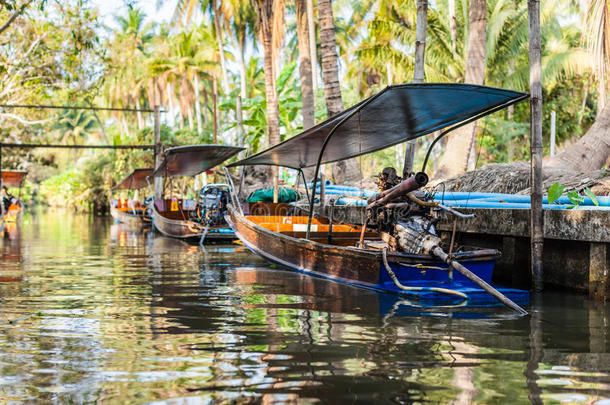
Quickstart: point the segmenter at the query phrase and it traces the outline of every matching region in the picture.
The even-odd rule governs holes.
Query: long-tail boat
[[[229,228],[224,219],[224,210],[229,197],[229,186],[225,184],[206,184],[198,195],[196,201],[182,198],[166,198],[155,200],[152,209],[153,226],[161,233],[172,237],[184,239],[197,238],[201,241],[224,240],[236,239],[233,231]],[[182,146],[166,149],[165,159],[152,175],[156,177],[194,176],[213,168],[245,149],[238,146],[215,145],[202,145]]]
[[[432,148],[442,136],[459,127],[528,98],[527,94],[514,91],[467,84],[407,84],[390,86],[341,113],[284,142],[228,166],[257,165],[273,165],[297,169],[302,175],[304,168],[315,167],[312,194],[309,198],[309,217],[245,215],[233,191],[227,210],[227,220],[237,236],[249,249],[270,261],[304,273],[381,291],[408,295],[417,299],[450,305],[495,305],[498,300],[522,314],[528,313],[516,303],[528,304],[529,292],[507,288],[496,288],[490,285],[494,264],[501,252],[488,249],[452,249],[435,233],[434,222],[448,211],[459,216],[465,215],[433,202],[433,192],[417,191],[427,184],[428,177],[424,172]],[[382,187],[378,195],[369,199],[366,220],[362,225],[344,224],[314,216],[315,189],[321,164],[335,162],[373,152],[444,129],[430,145],[421,173],[403,173],[403,179],[385,169],[379,183]]]
[[[1,195],[2,193],[0,212],[0,234],[10,239],[14,239],[19,232],[20,224],[23,214],[23,204],[21,200],[21,194],[23,183],[28,171],[14,170],[2,170],[1,175]],[[15,196],[9,192],[8,187],[15,188],[19,188],[19,195]]]
[[[110,208],[111,215],[116,221],[133,226],[143,226],[151,223],[151,216],[146,204],[141,202],[136,195],[133,199],[122,199],[118,198],[111,201]],[[150,168],[137,168],[111,190],[135,190],[137,195],[140,189],[147,187],[148,183],[147,178],[152,176],[154,169]]]

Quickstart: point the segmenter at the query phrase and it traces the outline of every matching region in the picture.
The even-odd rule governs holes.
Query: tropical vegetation
[[[251,154],[294,135],[391,84],[413,82],[415,65],[421,64],[426,82],[474,82],[528,92],[529,88],[528,13],[526,0],[440,0],[436,1],[350,0],[164,0],[176,10],[167,22],[153,21],[136,0],[118,9],[111,23],[101,17],[93,1],[73,0],[47,1],[13,0],[0,6],[0,93],[4,105],[20,104],[128,108],[138,112],[30,108],[0,108],[0,142],[94,145],[152,144],[153,107],[161,106],[164,145],[212,142],[245,145]],[[548,154],[551,112],[555,110],[558,150],[570,149],[596,121],[610,115],[607,101],[610,42],[610,3],[606,0],[550,0],[542,3],[541,16],[544,148]],[[1,167],[29,169],[29,180],[40,184],[39,196],[54,203],[86,209],[108,197],[107,190],[135,167],[153,164],[150,152],[3,148]],[[441,174],[446,167],[473,168],[487,163],[529,159],[529,107],[524,103],[484,119],[466,133],[464,145],[441,157],[441,148],[434,151],[432,166]],[[404,145],[330,168],[325,172],[339,182],[357,182],[361,172],[365,179],[388,165],[403,167]],[[419,62],[415,58],[418,9],[425,6],[425,58]],[[420,163],[431,140],[426,138],[417,141],[415,160]]]

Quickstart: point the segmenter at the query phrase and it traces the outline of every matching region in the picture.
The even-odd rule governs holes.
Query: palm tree
[[[598,81],[598,90],[599,94],[598,103],[598,112],[601,113],[605,106],[609,95],[608,89],[609,83],[607,75],[610,70],[610,0],[588,0],[587,12],[585,20],[585,41],[593,57],[595,67],[594,71]]]
[[[146,48],[152,44],[154,24],[150,23],[146,24],[144,22],[146,15],[137,8],[129,7],[126,16],[116,16],[115,19],[119,26],[111,45],[110,62],[111,69],[107,74],[107,79],[109,83],[107,97],[112,105],[127,107],[132,106],[134,102],[139,110],[143,87],[134,85],[134,78],[141,78],[144,63]],[[141,112],[137,112],[139,130],[143,128],[144,122]],[[127,126],[122,116],[123,126]]]
[[[280,142],[279,125],[279,116],[278,95],[276,83],[277,74],[276,73],[276,58],[281,42],[281,34],[284,9],[284,4],[283,0],[254,0],[253,4],[258,16],[257,24],[260,38],[263,42],[265,83],[268,135],[268,144],[271,146]],[[273,201],[277,203],[277,193],[278,171],[276,166],[272,166],[272,172],[274,191],[274,196]]]
[[[606,0],[590,0],[587,9],[585,39],[593,58],[595,70],[599,84],[598,109],[598,115],[596,121],[583,137],[574,144],[557,155],[545,162],[545,167],[560,167],[581,172],[596,170],[602,168],[606,163],[610,155],[610,104],[608,94],[608,86],[607,73],[610,68],[610,2]]]
[[[465,71],[465,83],[484,84],[485,80],[486,56],[487,7],[486,0],[470,0],[469,9],[469,25]],[[440,178],[449,177],[463,172],[467,169],[473,169],[475,164],[474,149],[476,142],[476,121],[460,128],[450,135],[448,141],[445,153],[441,159],[439,168],[435,176]]]
[[[343,105],[341,91],[338,74],[338,66],[337,47],[335,39],[335,27],[331,0],[319,0],[318,4],[318,8],[320,32],[322,73],[324,84],[325,97],[328,117],[331,117],[343,111]],[[333,176],[335,183],[342,184],[356,183],[361,179],[361,175],[359,165],[355,159],[349,159],[333,164]]]
[[[263,43],[264,59],[265,89],[267,108],[268,142],[269,146],[274,145],[280,142],[279,129],[279,117],[278,96],[276,84],[277,75],[276,68],[276,55],[278,51],[279,45],[277,38],[280,36],[279,31],[282,24],[277,20],[283,20],[283,13],[284,5],[282,0],[255,0],[253,4],[258,16],[257,26],[258,25],[259,36]]]
[[[424,69],[425,63],[426,34],[427,28],[427,18],[428,0],[417,0],[417,7],[416,33],[413,82],[416,83],[423,83],[425,78],[425,73]],[[408,140],[405,149],[405,160],[403,170],[403,177],[406,177],[412,172],[415,153],[415,140]]]
[[[198,6],[202,12],[208,11],[213,21],[218,51],[218,55],[222,76],[223,87],[225,91],[229,91],[228,81],[228,77],[223,46],[223,33],[221,25],[221,10],[218,6],[217,0],[178,0],[174,12],[173,20],[175,23],[184,22],[187,26],[192,20],[193,12]]]
[[[95,131],[98,130],[97,136],[101,135],[101,130],[95,117],[92,113],[86,110],[66,110],[59,118],[53,127],[61,136],[62,142],[67,143],[70,139],[73,145],[85,143],[89,143],[95,135]],[[72,158],[76,159],[77,150],[74,149]]]
[[[313,80],[309,38],[309,27],[307,15],[307,0],[295,0],[299,57],[299,68],[301,84],[302,105],[303,125],[304,130],[314,126],[315,122],[315,106],[313,90]]]
[[[222,16],[224,17],[224,22],[229,32],[233,34],[238,50],[238,54],[240,70],[240,94],[242,99],[248,98],[246,75],[247,70],[245,57],[246,43],[249,37],[253,37],[256,30],[256,14],[252,5],[248,0],[226,0],[221,3]]]

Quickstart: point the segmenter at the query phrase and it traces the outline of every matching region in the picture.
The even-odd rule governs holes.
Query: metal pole
[[[493,296],[505,305],[522,315],[528,315],[528,312],[512,301],[475,274],[469,270],[464,266],[455,260],[454,260],[439,247],[435,246],[431,251],[432,255],[437,257],[449,265]]]
[[[308,203],[311,202],[311,197],[310,197],[307,185],[307,183],[304,171],[301,169],[299,169],[299,173],[302,177],[304,185],[305,191],[308,201]]]
[[[405,149],[405,157],[404,161],[402,177],[407,179],[413,171],[413,165],[415,153],[415,139],[406,142]]]
[[[541,75],[541,44],[540,21],[540,0],[528,0],[529,34],[530,85],[531,130],[531,223],[530,227],[531,243],[531,271],[534,290],[538,292],[543,291],[543,263],[542,259],[544,236],[544,223],[542,207],[542,155],[543,151],[542,142],[542,98]]]
[[[159,168],[162,162],[162,146],[160,136],[160,113],[159,106],[155,104],[154,111],[154,146],[155,144],[154,153],[154,157],[155,171]],[[157,200],[161,199],[163,186],[163,176],[154,176],[154,199]]]
[[[320,175],[320,207],[321,211],[324,208],[325,204],[325,194],[326,184],[326,180],[324,172],[323,171]]]
[[[555,154],[556,134],[556,111],[552,111],[551,114],[550,138],[550,155],[552,158]]]

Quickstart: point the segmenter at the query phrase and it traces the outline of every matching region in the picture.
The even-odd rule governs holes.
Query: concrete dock
[[[567,290],[589,295],[593,299],[601,302],[610,300],[610,216],[607,210],[577,209],[567,210],[544,210],[544,249],[543,258],[545,287]],[[456,245],[499,249],[502,253],[502,258],[498,261],[494,275],[494,281],[504,285],[523,288],[530,288],[530,209],[521,209],[460,208],[459,212],[476,214],[476,218],[468,219],[456,219]],[[351,223],[362,224],[366,214],[364,207],[346,206],[335,206],[334,219]],[[449,241],[452,233],[455,217],[447,214],[437,225],[437,230],[444,240]],[[328,216],[330,207],[326,206],[318,210],[321,215]]]

